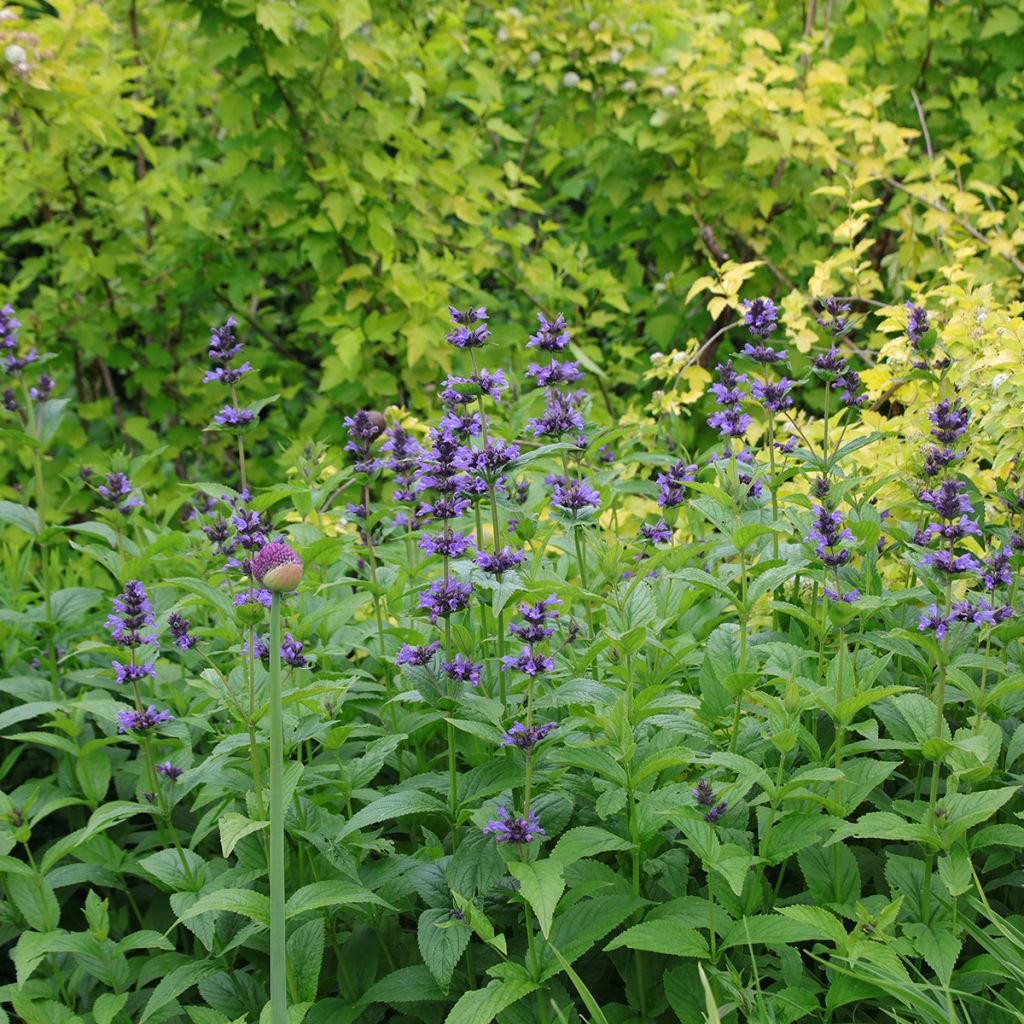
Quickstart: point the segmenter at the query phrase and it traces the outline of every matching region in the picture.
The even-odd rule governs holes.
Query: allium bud
[[[265,589],[278,593],[292,591],[298,587],[303,575],[303,565],[300,557],[287,543],[276,541],[263,546],[253,558],[252,569],[255,578]]]

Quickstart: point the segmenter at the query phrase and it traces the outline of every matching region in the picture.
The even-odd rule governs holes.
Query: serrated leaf
[[[533,862],[513,862],[509,864],[509,871],[520,883],[520,892],[530,905],[536,915],[541,932],[547,938],[549,934],[556,907],[565,887],[562,863],[551,859],[546,859]]]
[[[470,940],[471,932],[467,926],[454,918],[451,911],[446,909],[429,909],[420,914],[417,929],[417,939],[421,957],[442,990],[447,993],[455,969]]]

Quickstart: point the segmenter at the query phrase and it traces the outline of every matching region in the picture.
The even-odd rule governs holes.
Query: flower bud
[[[303,573],[303,565],[300,557],[287,543],[276,541],[263,546],[254,557],[252,562],[253,574],[257,582],[266,589],[278,593],[296,590],[301,580]]]
[[[385,417],[379,412],[372,410],[367,410],[366,415],[369,421],[376,430],[379,437],[385,431],[387,424]]]

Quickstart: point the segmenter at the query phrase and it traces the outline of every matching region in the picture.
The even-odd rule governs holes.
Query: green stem
[[[270,855],[269,859],[270,895],[271,1024],[288,1024],[285,910],[284,765],[283,715],[280,654],[281,638],[281,594],[273,592],[271,608],[269,690],[270,764]]]
[[[452,823],[452,849],[454,853],[458,846],[457,818],[458,810],[458,798],[457,783],[458,773],[455,728],[449,721],[447,728],[448,761],[449,775],[449,806]]]
[[[839,634],[836,697],[837,716],[835,726],[836,730],[835,743],[834,766],[837,771],[841,771],[845,734],[845,728],[839,716],[839,707],[843,700],[843,680],[845,657],[845,631],[841,628]],[[841,860],[840,843],[835,843],[833,849],[834,894],[836,901],[840,902],[841,882]],[[842,791],[842,783],[837,779],[834,784],[833,799],[837,805],[841,805]],[[838,589],[838,571],[837,573],[837,591]]]
[[[590,599],[585,547],[581,526],[573,525],[573,534],[579,569],[580,581],[585,594],[584,599],[589,632],[591,639],[595,639],[592,608]]]

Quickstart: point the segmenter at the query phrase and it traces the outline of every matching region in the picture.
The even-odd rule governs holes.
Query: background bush
[[[783,298],[789,327],[807,335],[808,301],[833,286],[850,295],[896,302],[944,283],[951,263],[1005,298],[1019,288],[1021,247],[1020,2],[724,2],[498,6],[326,0],[62,3],[8,7],[2,42],[25,50],[25,64],[0,63],[0,152],[4,168],[0,298],[16,302],[31,338],[59,356],[60,382],[76,388],[81,419],[62,428],[86,458],[126,442],[137,452],[161,439],[180,473],[204,459],[217,438],[195,433],[209,418],[193,368],[211,326],[234,312],[290,426],[329,439],[339,439],[341,414],[363,404],[425,406],[440,371],[450,369],[441,311],[448,300],[501,306],[494,334],[508,351],[521,343],[538,307],[567,313],[614,416],[635,403],[652,353],[702,343],[733,318],[739,281],[705,307],[685,300],[693,284],[726,259],[753,264],[746,287]]]

